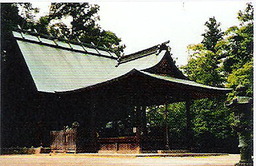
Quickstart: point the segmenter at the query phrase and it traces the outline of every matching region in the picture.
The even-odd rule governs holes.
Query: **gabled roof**
[[[24,34],[21,35],[19,32],[13,32],[14,36],[17,40],[18,44],[38,90],[42,92],[52,92],[50,93],[59,92],[72,91],[78,89],[85,88],[120,76],[130,71],[135,68],[141,70],[151,67],[158,63],[163,58],[164,52],[159,55],[151,54],[151,56],[140,58],[135,61],[126,62],[121,65],[117,66],[118,62],[113,54],[106,51],[87,47],[79,45],[71,44],[72,50],[67,43],[59,41],[54,41],[42,38],[40,40],[35,36]],[[96,53],[98,50],[101,54]]]
[[[153,54],[157,54],[157,53],[159,50],[159,45],[156,45],[154,46],[144,50],[138,51],[138,52],[123,56],[118,59],[119,64],[121,64],[131,61],[147,56]]]
[[[23,56],[25,60],[38,91],[51,93],[60,92],[67,92],[74,91],[105,84],[108,84],[114,81],[118,81],[133,71],[137,71],[146,77],[188,86],[214,90],[222,92],[226,91],[229,89],[217,88],[203,85],[188,80],[176,66],[173,61],[170,53],[168,49],[162,49],[167,48],[166,43],[157,45],[145,50],[119,58],[110,51],[97,48],[96,47],[92,48],[82,45],[68,43],[66,42],[41,38],[32,35],[24,34],[17,32],[13,32],[13,34],[16,39]]]

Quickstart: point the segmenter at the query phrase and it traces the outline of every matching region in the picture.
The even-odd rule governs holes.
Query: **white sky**
[[[161,2],[147,1],[109,1],[105,2],[101,1],[88,1],[92,4],[96,4],[100,5],[100,9],[99,13],[100,19],[99,23],[104,30],[109,30],[113,32],[122,39],[122,43],[126,45],[125,54],[132,53],[152,46],[170,40],[169,46],[172,48],[173,57],[177,59],[177,65],[185,65],[187,61],[187,46],[190,44],[196,44],[202,41],[202,34],[205,28],[204,23],[211,17],[215,16],[216,20],[221,23],[221,29],[224,31],[231,26],[238,25],[237,14],[239,10],[245,10],[246,2],[250,2],[245,0],[235,1],[190,1],[186,0],[166,1],[159,1]],[[36,3],[43,8],[48,3]]]

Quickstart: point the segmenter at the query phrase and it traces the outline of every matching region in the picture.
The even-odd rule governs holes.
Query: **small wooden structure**
[[[50,144],[51,151],[56,152],[74,152],[75,154],[76,150],[76,137],[77,133],[76,129],[63,129],[65,130],[55,131],[51,131],[50,134],[52,139],[51,146]]]
[[[142,138],[139,138],[135,136],[126,136],[122,137],[104,138],[99,138],[98,141],[99,145],[100,145],[98,153],[132,153],[151,152],[156,152],[158,148],[159,149],[165,149],[165,142],[164,137],[158,136],[146,136]],[[143,152],[142,150],[143,148]]]
[[[79,152],[104,152],[139,153],[145,151],[153,151],[170,148],[167,129],[163,129],[154,134],[147,132],[146,107],[154,105],[163,105],[178,102],[187,102],[187,145],[191,139],[190,101],[193,100],[224,95],[230,91],[229,89],[206,86],[189,80],[176,66],[169,48],[166,43],[159,44],[144,50],[126,56],[118,57],[108,49],[87,45],[83,43],[71,43],[67,41],[53,40],[36,34],[14,31],[12,43],[15,48],[10,49],[12,60],[8,61],[9,65],[5,71],[12,71],[8,74],[3,74],[6,78],[3,84],[4,96],[6,100],[3,110],[10,110],[14,112],[3,112],[4,118],[11,120],[3,122],[3,126],[13,126],[13,129],[5,127],[3,131],[7,141],[18,126],[21,133],[16,135],[25,137],[19,144],[27,144],[50,146],[49,131],[58,130],[51,133],[57,137],[56,143],[52,144],[52,149],[75,149]],[[78,121],[80,126],[77,130],[77,138],[76,143],[66,144],[69,140],[68,135],[76,135],[70,131],[60,131],[64,125],[74,122]],[[27,127],[19,128],[27,125],[31,132],[25,132]],[[16,87],[9,94],[9,87]],[[15,92],[20,92],[20,99]],[[16,144],[14,140],[8,144]],[[112,127],[106,126],[112,122]],[[22,83],[17,85],[17,81]]]

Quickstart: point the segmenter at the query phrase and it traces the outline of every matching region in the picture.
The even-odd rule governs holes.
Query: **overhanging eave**
[[[132,98],[136,100],[136,102],[140,102],[146,105],[150,105],[163,104],[166,102],[170,103],[175,102],[185,101],[189,99],[196,100],[194,99],[209,98],[224,95],[232,91],[232,89],[226,88],[221,88],[208,86],[191,81],[187,80],[174,78],[169,76],[165,76],[154,74],[133,69],[129,72],[119,77],[85,88],[73,91],[74,92],[82,92],[88,90],[92,91],[96,91],[103,94],[107,97],[108,95],[115,99],[121,98],[125,99]]]

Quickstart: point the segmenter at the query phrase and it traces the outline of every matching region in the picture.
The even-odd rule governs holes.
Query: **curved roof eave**
[[[194,87],[207,89],[211,90],[224,91],[232,91],[232,88],[224,88],[214,87],[198,83],[193,81],[182,79],[172,77],[168,76],[164,76],[150,73],[142,71],[139,71],[142,73],[148,76],[153,78],[162,80],[171,82],[179,84],[181,84]]]
[[[170,77],[171,76],[166,76],[155,74],[149,73],[144,71],[140,71],[134,68],[128,72],[120,76],[103,82],[93,85],[83,88],[77,89],[71,92],[76,92],[87,90],[93,88],[98,88],[106,86],[109,86],[111,83],[120,81],[121,80],[133,75],[138,75],[138,74],[146,78],[157,79],[155,80],[161,81],[173,83],[187,86],[193,88],[197,88],[207,90],[213,91],[211,92],[216,93],[228,93],[232,91],[232,89],[230,88],[224,88],[214,87],[197,83],[196,82],[182,79]],[[66,93],[64,92],[55,92],[58,93]],[[72,91],[68,91],[70,92]]]

